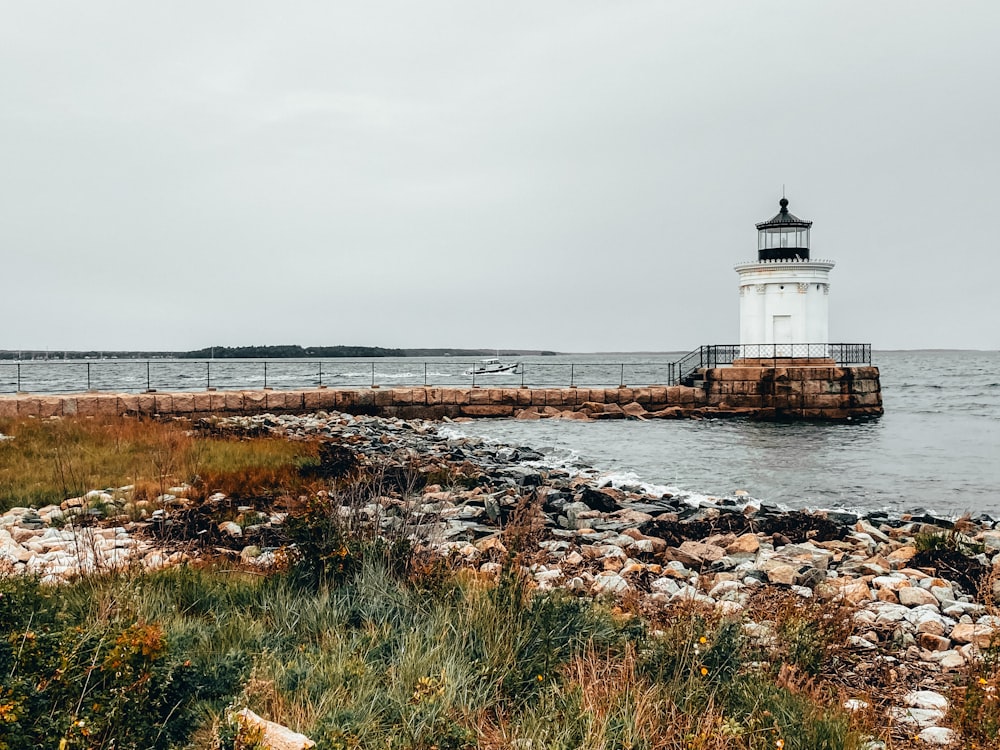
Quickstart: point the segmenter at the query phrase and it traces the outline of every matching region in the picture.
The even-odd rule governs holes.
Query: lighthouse
[[[758,235],[757,260],[736,264],[735,269],[739,276],[740,318],[740,357],[747,360],[762,358],[786,358],[821,359],[829,357],[829,274],[835,263],[830,260],[819,260],[810,258],[810,238],[812,221],[800,219],[788,210],[789,201],[783,196],[779,202],[780,211],[774,217],[756,224]]]
[[[778,215],[756,224],[758,236],[757,259],[734,266],[739,278],[740,344],[706,344],[697,348],[669,366],[678,397],[697,405],[703,416],[746,416],[753,419],[847,421],[880,417],[883,413],[879,369],[872,365],[871,343],[831,343],[829,339],[829,315],[830,273],[836,263],[811,257],[811,222],[791,214],[787,198],[781,197]]]

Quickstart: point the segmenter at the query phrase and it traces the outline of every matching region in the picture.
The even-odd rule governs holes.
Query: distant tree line
[[[177,354],[178,358],[204,359],[209,358],[296,358],[397,357],[407,356],[405,350],[377,347],[355,346],[336,346],[304,347],[297,345],[273,345],[269,346],[253,346],[231,347],[220,346],[210,347]]]
[[[405,349],[359,346],[332,346],[304,347],[296,345],[234,347],[218,346],[183,352],[155,351],[82,351],[0,350],[0,360],[113,359],[174,359],[277,358],[361,358],[384,357],[431,357],[446,356],[469,357],[535,355],[551,356],[557,353],[549,350],[511,350],[427,348]]]

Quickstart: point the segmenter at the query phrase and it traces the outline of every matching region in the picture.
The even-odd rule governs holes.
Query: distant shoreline
[[[558,352],[547,350],[503,349],[421,348],[402,349],[361,346],[334,346],[304,347],[296,345],[233,347],[218,346],[186,351],[68,350],[0,350],[0,360],[125,359],[253,359],[272,358],[277,359],[403,357],[437,357],[448,356],[471,357],[498,356],[555,356]]]

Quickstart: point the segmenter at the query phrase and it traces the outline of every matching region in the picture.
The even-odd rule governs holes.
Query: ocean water
[[[662,421],[604,421],[596,422],[491,420],[460,425],[461,432],[543,451],[550,463],[584,463],[601,470],[612,484],[645,484],[652,489],[701,496],[729,496],[742,489],[755,499],[795,508],[835,508],[905,512],[921,510],[948,516],[985,513],[1000,519],[1000,352],[944,351],[875,352],[872,362],[880,368],[885,414],[881,419],[857,424],[761,423],[744,420]]]
[[[885,417],[860,424],[762,423],[739,420],[593,422],[481,420],[447,429],[542,450],[551,463],[584,463],[600,469],[615,484],[644,483],[654,488],[700,496],[726,496],[743,489],[756,499],[792,507],[906,511],[923,509],[937,514],[986,513],[1000,519],[1000,352],[954,351],[875,352],[872,362],[881,369]],[[23,362],[0,361],[0,394],[22,390],[39,393],[78,392],[90,389],[138,392],[150,387],[163,391],[271,387],[366,387],[372,385],[470,385],[473,379],[463,374],[473,359],[443,357],[424,360],[389,358],[361,360],[290,360],[140,361],[118,360]],[[478,378],[477,385],[598,386],[664,384],[668,365],[684,353],[665,354],[615,354],[517,358],[525,364],[520,373]]]

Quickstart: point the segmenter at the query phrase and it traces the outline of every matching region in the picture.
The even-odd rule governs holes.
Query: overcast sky
[[[544,348],[566,351],[674,350],[738,340],[738,279],[732,265],[756,258],[756,223],[775,214],[784,183],[793,213],[814,221],[812,257],[833,259],[830,338],[888,348],[1000,348],[1000,246],[997,225],[1000,190],[1000,2],[980,2],[537,2],[246,2],[3,2],[0,17],[0,253],[3,257],[0,348],[192,349],[212,345],[270,344]]]

